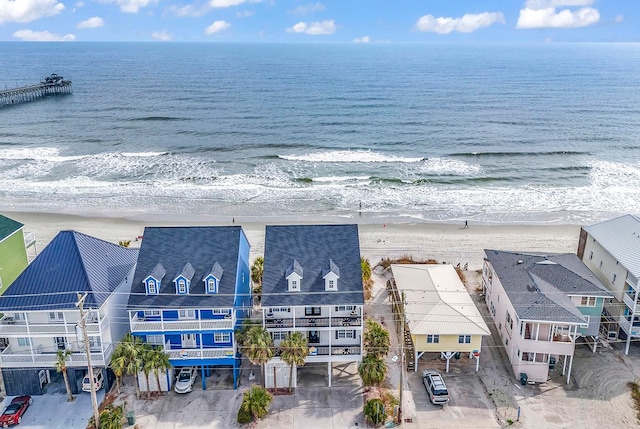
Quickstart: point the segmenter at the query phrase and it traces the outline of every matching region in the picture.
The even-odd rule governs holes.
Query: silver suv
[[[428,369],[423,372],[423,382],[429,395],[430,401],[434,404],[447,404],[449,401],[449,394],[443,379],[441,375],[436,370]]]

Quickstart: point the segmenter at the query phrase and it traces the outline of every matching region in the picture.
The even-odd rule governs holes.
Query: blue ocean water
[[[370,221],[391,217],[403,221],[553,222],[584,223],[623,213],[640,213],[640,44],[446,45],[354,44],[8,43],[0,43],[0,89],[32,84],[53,72],[73,81],[74,94],[0,108],[0,209],[135,216],[171,215],[252,218],[357,218]]]

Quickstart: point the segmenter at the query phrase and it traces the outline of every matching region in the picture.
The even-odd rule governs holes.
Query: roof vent
[[[519,260],[518,259],[517,264],[523,264],[523,260]]]

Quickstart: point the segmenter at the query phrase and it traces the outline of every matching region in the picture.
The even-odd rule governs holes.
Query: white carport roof
[[[406,321],[413,335],[425,335],[429,334],[446,335],[490,335],[490,331],[454,269],[452,265],[420,264],[392,265],[392,270],[399,293],[405,293],[405,305]]]

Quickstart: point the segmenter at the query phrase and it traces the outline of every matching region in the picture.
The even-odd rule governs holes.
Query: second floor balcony
[[[11,316],[6,315],[0,319],[0,337],[20,337],[43,336],[55,336],[76,335],[76,331],[77,323],[60,321],[38,322],[31,322],[27,319],[16,320]],[[104,315],[101,319],[95,318],[87,319],[86,327],[88,335],[98,334],[104,331],[109,325],[108,317]]]
[[[198,331],[221,330],[232,330],[235,323],[235,318],[231,316],[227,318],[211,319],[171,319],[167,320],[155,318],[149,318],[141,317],[136,313],[131,317],[130,322],[131,332],[145,332]]]
[[[57,355],[55,351],[43,351],[37,347],[31,350],[14,350],[11,346],[7,346],[0,354],[0,365],[4,368],[43,367],[55,367],[57,360]],[[91,351],[92,366],[104,366],[108,365],[113,349],[112,343]],[[67,367],[86,367],[87,363],[87,356],[85,350],[72,349],[73,353],[67,358]]]

